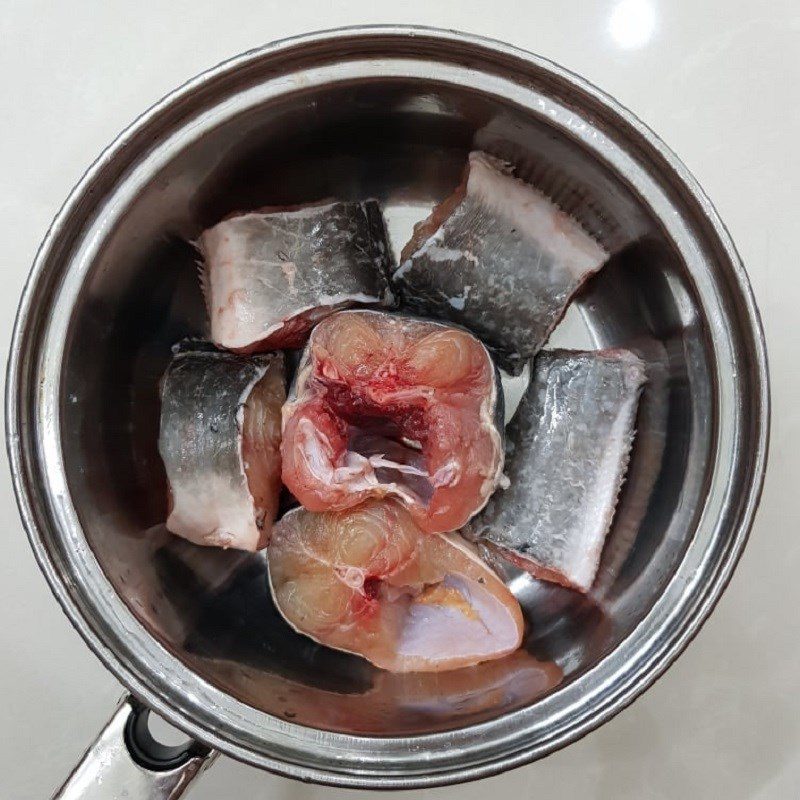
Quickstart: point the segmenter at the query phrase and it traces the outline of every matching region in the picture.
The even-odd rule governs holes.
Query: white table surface
[[[162,0],[158,2],[5,0],[0,7],[0,335],[6,352],[18,296],[39,241],[69,190],[101,149],[141,111],[187,78],[229,56],[279,37],[343,24],[405,22],[456,28],[502,39],[554,59],[609,91],[657,131],[697,176],[728,225],[749,272],[764,320],[772,369],[773,430],[769,471],[762,504],[748,548],[728,591],[694,643],[661,680],[630,708],[587,738],[537,764],[469,785],[417,793],[436,800],[494,797],[597,798],[800,798],[800,516],[800,205],[800,2],[796,0],[613,0],[597,2],[586,0],[455,0],[315,2],[311,0]],[[3,547],[0,562],[0,798],[47,798],[109,714],[122,689],[82,642],[58,608],[36,566],[19,521],[5,461],[0,486]],[[222,758],[194,789],[193,799],[356,797],[361,794],[300,785]]]

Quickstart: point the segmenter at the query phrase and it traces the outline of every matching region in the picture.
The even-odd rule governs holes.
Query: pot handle
[[[183,795],[198,776],[214,762],[219,753],[194,741],[174,747],[168,747],[157,742],[150,733],[147,724],[149,709],[131,696],[124,696],[114,714],[84,755],[65,783],[53,796],[54,800],[176,800]]]

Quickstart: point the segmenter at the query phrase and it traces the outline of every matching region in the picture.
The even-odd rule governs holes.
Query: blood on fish
[[[283,482],[306,508],[318,512],[350,508],[370,497],[393,497],[405,504],[418,525],[427,532],[455,531],[485,504],[502,475],[503,455],[499,422],[502,418],[502,396],[494,366],[485,348],[469,333],[437,323],[371,311],[346,311],[330,317],[315,328],[302,360],[293,392],[283,411]]]

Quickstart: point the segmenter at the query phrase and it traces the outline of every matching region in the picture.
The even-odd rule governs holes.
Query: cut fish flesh
[[[503,583],[458,534],[431,535],[421,532],[406,511],[397,502],[373,500],[348,511],[316,514],[300,508],[287,513],[276,526],[267,552],[271,590],[278,609],[292,627],[323,645],[363,656],[378,667],[395,672],[435,672],[473,665],[509,654],[521,645],[524,624],[519,604]]]
[[[472,535],[496,548],[500,554],[537,577],[587,592],[596,574],[604,540],[612,522],[617,498],[627,468],[640,392],[645,381],[644,363],[630,351],[618,349],[592,352],[564,351],[543,352],[536,358],[533,377],[507,433],[506,473],[511,484],[492,498],[482,515],[472,524]]]
[[[166,524],[170,531],[197,544],[236,548],[253,551],[266,545],[277,512],[280,489],[280,411],[285,398],[285,374],[282,354],[261,355],[249,358],[226,353],[206,352],[179,352],[173,359],[162,380],[159,449],[166,471],[170,489],[170,513]]]
[[[482,152],[472,152],[462,184],[423,221],[416,226],[413,237],[402,252],[399,266],[393,273],[393,284],[406,308],[465,325],[497,353],[503,366],[516,373],[545,343],[576,291],[608,259],[608,253],[573,219],[537,190],[511,175],[509,165]]]
[[[334,311],[356,305],[389,305],[393,299],[387,282],[392,255],[382,214],[377,201],[337,202],[282,209],[269,208],[228,218],[203,233],[198,243],[203,259],[201,279],[211,324],[211,338],[219,346],[238,352],[254,352],[302,346],[310,330],[318,321]]]
[[[300,364],[292,393],[283,411],[283,481],[302,505],[313,511],[340,510],[354,506],[370,497],[396,497],[406,505],[418,525],[427,532],[455,531],[483,507],[502,476],[502,395],[497,373],[486,348],[468,332],[435,322],[371,311],[345,311],[328,318],[314,329]]]

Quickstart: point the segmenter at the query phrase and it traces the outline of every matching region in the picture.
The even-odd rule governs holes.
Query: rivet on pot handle
[[[173,748],[155,742],[147,726],[149,709],[130,696],[124,696],[112,717],[86,752],[65,783],[53,796],[54,800],[174,800],[183,796],[201,773],[214,762],[218,753],[194,741]]]

